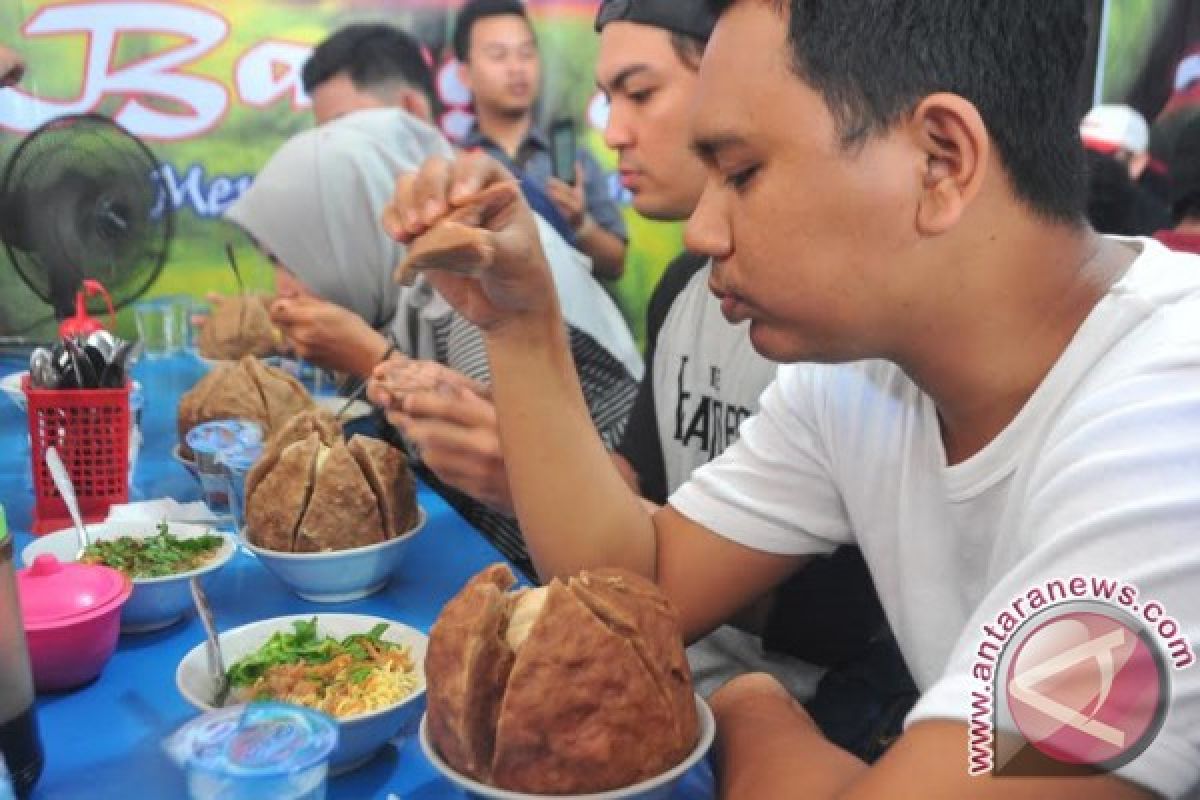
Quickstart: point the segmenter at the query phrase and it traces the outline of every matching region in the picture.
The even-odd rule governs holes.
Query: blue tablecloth
[[[186,652],[205,638],[200,623],[193,616],[165,630],[148,634],[122,636],[116,653],[96,681],[76,691],[38,696],[37,712],[46,754],[46,768],[33,796],[45,800],[65,798],[113,799],[186,797],[183,775],[161,750],[162,740],[195,714],[174,686],[175,667]],[[502,557],[434,493],[422,487],[418,498],[430,517],[425,528],[415,539],[402,566],[384,592],[356,602],[333,605],[312,604],[294,595],[244,551],[206,582],[220,630],[279,615],[326,611],[361,613],[395,619],[427,632],[443,605],[473,573]],[[198,488],[191,476],[169,454],[176,440],[175,414],[178,397],[198,379],[205,368],[189,355],[139,363],[134,375],[143,383],[146,403],[142,424],[144,443],[137,465],[133,500],[167,496],[182,500],[198,499]],[[464,797],[435,773],[413,737],[394,742],[366,766],[330,780],[329,798],[402,798],[408,800]],[[29,457],[24,416],[10,402],[0,403],[0,497],[19,551],[29,540],[33,497],[28,487]],[[676,798],[711,797],[711,776],[703,766],[692,771],[680,785]],[[0,360],[0,375],[23,368],[19,362]]]

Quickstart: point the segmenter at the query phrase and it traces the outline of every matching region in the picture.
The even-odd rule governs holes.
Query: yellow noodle
[[[355,662],[349,655],[342,654],[326,664],[310,665],[285,664],[272,666],[250,686],[239,691],[240,699],[274,699],[320,710],[340,718],[376,710],[398,703],[417,689],[419,683],[407,648],[402,647],[373,652],[367,660]],[[351,675],[363,668],[369,668],[370,672],[358,682],[351,680]],[[279,685],[291,685],[287,690],[278,690]]]

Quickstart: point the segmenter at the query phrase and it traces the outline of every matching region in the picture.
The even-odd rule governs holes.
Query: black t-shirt
[[[645,364],[646,371],[625,427],[625,432],[615,451],[630,463],[638,477],[641,495],[658,504],[665,504],[669,491],[657,420],[654,386],[654,364],[656,343],[665,320],[676,298],[695,274],[707,264],[708,259],[685,251],[668,265],[650,298],[647,311]]]

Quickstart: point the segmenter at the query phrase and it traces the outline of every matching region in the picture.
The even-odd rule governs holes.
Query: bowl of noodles
[[[190,612],[194,606],[188,584],[191,578],[205,576],[221,568],[233,558],[238,547],[232,535],[213,530],[207,526],[176,522],[154,524],[131,520],[89,525],[88,530],[91,542],[79,561],[112,567],[126,574],[133,582],[133,594],[122,608],[120,629],[123,634],[144,633],[161,629],[174,624]],[[79,555],[79,539],[75,529],[69,528],[47,534],[34,540],[22,550],[22,559],[31,566],[39,554],[52,553],[62,562],[75,561]]]
[[[415,732],[425,705],[424,659],[428,638],[418,630],[392,620],[357,614],[308,614],[272,618],[235,628],[220,634],[221,647],[230,680],[230,693],[224,705],[267,700],[287,702],[323,711],[339,721],[339,742],[331,757],[331,773],[343,773],[366,763],[400,732]],[[203,641],[184,656],[176,671],[176,686],[187,701],[204,712],[215,709],[215,688],[208,671]]]

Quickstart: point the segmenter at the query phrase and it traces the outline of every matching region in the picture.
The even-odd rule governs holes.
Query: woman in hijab
[[[433,360],[485,387],[491,380],[481,332],[454,311],[420,275],[410,288],[394,285],[391,274],[406,252],[384,233],[380,221],[399,174],[416,170],[431,155],[451,155],[451,147],[435,129],[400,109],[358,111],[294,136],[279,149],[225,216],[244,229],[275,264],[278,296],[272,305],[272,317],[302,356],[322,366],[365,378],[384,360],[406,365],[409,359]],[[590,274],[590,261],[569,246],[546,222],[539,220],[539,231],[550,262],[570,332],[577,367],[597,429],[612,444],[620,437],[642,373],[640,354],[617,307]],[[438,489],[515,564],[533,575],[514,519],[441,485]]]

